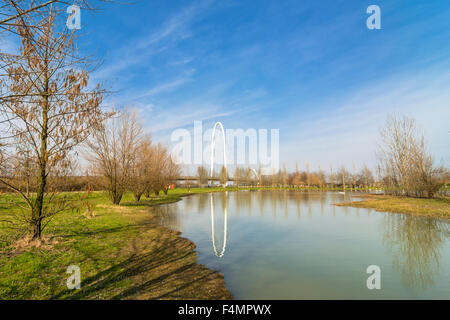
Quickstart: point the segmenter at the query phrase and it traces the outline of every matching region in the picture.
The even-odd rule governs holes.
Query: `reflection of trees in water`
[[[308,213],[308,218],[311,219],[312,219],[312,211],[311,196],[309,191],[308,190],[307,197]]]
[[[164,226],[172,228],[176,230],[181,230],[181,221],[180,217],[182,217],[177,213],[179,212],[179,208],[175,206],[171,205],[162,205],[158,206],[155,206],[151,209],[156,216],[159,220],[159,223]]]
[[[336,206],[332,204],[334,204],[336,200],[336,194],[337,193],[333,192],[331,194],[331,204],[333,217],[337,216],[336,215]]]
[[[324,209],[326,201],[327,195],[326,193],[321,193],[320,196],[320,206],[321,216],[324,216]]]
[[[252,199],[254,198],[256,193],[252,191],[250,193],[249,191],[248,204],[248,211],[250,216],[252,215],[253,203],[254,200]]]
[[[228,201],[229,196],[228,192],[220,192],[218,195],[219,201],[218,201],[220,204],[220,208],[216,203],[215,207],[219,210],[224,210],[228,205]]]
[[[194,211],[195,210],[193,209],[198,207],[198,197],[186,196],[188,197],[184,197],[182,201],[184,206],[185,210],[186,213]]]
[[[236,216],[240,216],[240,209],[242,204],[241,193],[241,192],[237,191],[239,192],[235,192],[234,197],[235,204]]]
[[[236,204],[239,209],[243,211],[244,215],[245,213],[250,214],[251,208],[251,196],[252,192],[248,191],[243,191],[241,192],[237,191],[239,192],[234,192],[236,200]]]
[[[406,287],[417,288],[426,288],[434,284],[433,278],[439,274],[439,266],[441,250],[445,243],[446,235],[449,231],[449,223],[442,220],[398,214],[387,214],[384,221],[385,231],[383,241],[395,255],[393,263],[394,269],[401,272],[403,282]]]
[[[276,217],[277,209],[277,193],[273,192],[270,192],[271,199],[272,205],[272,214],[275,218]]]
[[[204,212],[208,204],[208,196],[205,194],[200,194],[198,198],[198,212],[202,213],[203,212]]]
[[[287,219],[288,217],[288,201],[287,192],[289,191],[285,190],[284,189],[283,196],[284,212],[284,218]]]
[[[264,215],[264,207],[265,197],[263,195],[263,191],[259,190],[257,191],[258,197],[259,206],[260,216],[263,217]]]
[[[343,209],[345,216],[348,216],[349,210],[350,209],[346,206],[343,206]]]
[[[301,217],[301,197],[299,193],[297,192],[294,193],[295,196],[294,196],[296,204],[297,212],[297,217],[300,221]]]

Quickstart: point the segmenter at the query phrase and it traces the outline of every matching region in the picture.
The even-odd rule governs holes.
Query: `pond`
[[[368,209],[334,206],[338,202],[360,199],[338,193],[311,193],[285,190],[273,191],[252,191],[224,192],[188,196],[179,202],[155,208],[163,225],[181,231],[183,236],[195,242],[199,258],[198,262],[223,273],[227,287],[235,299],[450,299],[450,221],[409,215],[378,212]],[[380,268],[380,289],[368,289],[367,280],[371,275],[366,269],[374,264]]]

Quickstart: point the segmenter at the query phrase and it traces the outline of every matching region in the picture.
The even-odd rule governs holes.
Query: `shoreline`
[[[36,300],[76,299],[86,300],[117,299],[184,299],[188,300],[209,299],[233,299],[232,295],[227,288],[222,274],[197,262],[196,243],[182,236],[180,231],[175,231],[161,225],[157,216],[149,207],[180,201],[184,195],[179,192],[134,202],[131,195],[127,195],[121,205],[111,205],[102,192],[93,195],[92,201],[96,204],[94,217],[88,219],[78,212],[66,212],[58,217],[46,233],[40,246],[17,248],[13,239],[8,246],[0,247],[0,298],[11,300],[31,299]],[[66,272],[70,264],[79,266],[81,273],[81,289],[70,290],[65,286],[69,276]],[[0,219],[9,209],[0,207]]]
[[[189,297],[184,296],[182,297],[176,297],[176,299],[186,300],[197,299],[231,300],[232,300],[233,296],[226,286],[223,274],[216,270],[208,268],[203,264],[197,262],[196,242],[182,236],[181,230],[173,230],[164,226],[157,222],[159,227],[167,233],[175,234],[176,236],[184,245],[182,250],[184,254],[193,254],[194,261],[196,270],[192,273],[199,275],[202,280],[206,279],[207,281],[203,283],[200,288],[198,288],[196,293]],[[172,204],[183,200],[183,198],[204,193],[223,192],[228,190],[217,190],[217,188],[211,188],[211,190],[205,189],[195,190],[192,192],[185,192],[178,194],[173,198],[166,199],[158,203],[151,203],[147,205],[150,208],[158,206]],[[151,211],[150,213],[155,216],[151,217],[156,219],[156,217]],[[163,299],[166,297],[157,297]],[[190,278],[188,282],[192,281]]]
[[[174,289],[170,291],[155,297],[152,293],[145,290],[139,293],[137,297],[128,297],[134,299],[167,299],[196,300],[200,299],[229,300],[233,298],[230,291],[227,289],[223,274],[216,270],[208,268],[203,264],[197,262],[198,259],[195,242],[182,236],[180,230],[173,230],[160,224],[155,214],[149,210],[144,210],[153,216],[149,217],[156,223],[152,227],[162,230],[162,233],[174,238],[170,243],[170,247],[163,247],[164,250],[173,251],[174,257],[171,258],[169,264],[173,261],[178,261],[174,274],[177,282]],[[180,194],[177,198],[164,200],[159,203],[149,205],[148,208],[174,203],[182,200],[187,196],[198,194],[199,193]],[[139,234],[139,239],[143,239],[143,234]],[[164,275],[161,280],[166,281],[166,276]]]
[[[351,201],[339,203],[335,203],[336,206],[345,206],[359,208],[373,209],[379,212],[386,212],[396,214],[407,214],[417,216],[429,217],[443,219],[450,219],[450,198],[446,197],[433,198],[429,199],[425,198],[415,198],[395,196],[385,195],[375,195],[368,194],[364,195],[356,195],[363,200],[355,201]]]

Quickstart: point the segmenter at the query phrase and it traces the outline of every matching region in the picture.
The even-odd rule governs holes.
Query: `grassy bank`
[[[446,197],[430,199],[415,198],[390,196],[370,195],[364,195],[365,200],[360,201],[348,202],[336,204],[338,206],[347,206],[363,208],[369,208],[384,212],[403,213],[424,216],[429,216],[441,218],[450,218],[450,198]]]
[[[181,237],[177,233],[159,225],[158,220],[150,211],[148,206],[177,201],[186,194],[186,190],[174,190],[167,195],[145,199],[137,203],[132,200],[132,196],[127,193],[120,206],[112,206],[102,192],[92,194],[91,201],[96,205],[94,218],[86,218],[81,211],[68,211],[56,216],[44,233],[45,241],[37,247],[22,247],[15,245],[13,231],[7,228],[7,224],[1,221],[9,214],[17,210],[20,199],[12,195],[0,195],[0,236],[2,240],[0,251],[0,299],[226,299],[232,297],[225,286],[222,275],[196,263],[197,259],[194,243]],[[70,275],[65,272],[70,265],[79,265],[82,281],[80,290],[68,290],[65,283]],[[198,192],[219,191],[214,189],[205,190],[191,189],[191,195]]]

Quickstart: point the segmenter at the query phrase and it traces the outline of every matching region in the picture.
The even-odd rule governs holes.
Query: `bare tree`
[[[87,142],[90,152],[88,158],[93,165],[96,173],[104,178],[104,186],[113,204],[120,204],[122,198],[127,189],[132,171],[132,167],[142,138],[142,127],[137,121],[135,112],[130,112],[126,111],[118,117],[111,119],[106,123],[98,127],[92,138]]]
[[[149,190],[149,194],[153,192],[155,195],[159,195],[160,191],[164,190],[166,182],[164,178],[164,173],[166,162],[165,162],[168,155],[166,150],[161,144],[157,144],[152,147],[150,162]]]
[[[236,167],[233,175],[234,181],[237,186],[239,186],[246,182],[247,180],[247,174],[248,170],[245,168],[240,167]]]
[[[320,165],[319,164],[318,169],[317,175],[319,187],[322,189],[323,189],[325,182],[325,174],[323,170],[322,170]]]
[[[339,171],[339,176],[341,180],[343,191],[346,192],[346,183],[348,180],[348,178],[350,175],[345,168],[344,165],[342,165]]]
[[[18,182],[21,177],[14,176],[14,170],[6,170],[8,174],[0,178],[0,183],[21,195],[26,204],[25,210],[29,213],[24,215],[30,228],[33,239],[40,238],[43,230],[52,216],[64,209],[62,197],[56,197],[48,185],[49,177],[59,175],[68,167],[67,156],[92,133],[93,128],[99,125],[108,115],[102,112],[100,106],[104,91],[98,86],[88,90],[89,70],[86,59],[77,55],[74,45],[75,35],[58,24],[58,12],[47,6],[32,18],[28,19],[26,25],[33,25],[35,28],[25,28],[21,26],[13,26],[21,41],[21,46],[17,55],[13,56],[0,54],[1,66],[3,70],[0,111],[0,120],[3,124],[2,142],[8,146],[9,158],[14,158],[14,151],[28,151],[27,160],[38,168],[34,177],[36,190],[28,195],[26,191]]]
[[[163,169],[163,174],[164,187],[163,191],[167,196],[169,185],[170,185],[175,183],[177,179],[181,174],[181,167],[177,163],[172,157],[168,151],[166,153],[166,158],[164,159],[165,163],[165,165]]]
[[[139,144],[136,149],[136,155],[132,159],[130,171],[130,176],[128,180],[128,188],[133,194],[136,201],[139,201],[142,195],[150,188],[151,174],[152,173],[151,166],[151,161],[153,154],[153,149],[152,142],[150,137],[145,137]]]
[[[264,181],[263,182],[263,178],[262,169],[260,165],[258,167],[258,186],[262,186]]]
[[[219,180],[223,187],[225,187],[228,181],[228,175],[227,170],[225,166],[222,166],[219,177]]]
[[[296,187],[298,187],[303,183],[301,177],[301,176],[298,165],[298,161],[297,160],[295,171],[293,175],[292,182]]]
[[[378,148],[377,155],[379,162],[379,168],[388,192],[400,195],[419,197],[431,197],[439,190],[443,183],[442,179],[442,175],[445,170],[444,168],[436,168],[433,164],[433,160],[426,147],[424,136],[414,119],[404,116],[397,116],[391,115],[387,117],[385,126],[381,131],[381,142]]]
[[[310,166],[308,161],[306,164],[306,178],[308,189],[310,188],[311,183],[311,179]]]
[[[197,169],[197,173],[198,183],[201,185],[207,185],[208,183],[208,177],[209,177],[207,169],[203,166],[199,166]]]
[[[331,186],[331,188],[334,188],[335,182],[335,176],[333,170],[333,166],[331,162],[330,163],[330,169],[329,178],[329,182]]]
[[[288,184],[288,176],[286,166],[287,165],[283,164],[282,175],[282,180],[281,178],[283,186],[287,186]]]
[[[364,162],[363,168],[362,168],[359,176],[360,176],[359,180],[363,183],[366,190],[367,193],[368,191],[370,186],[374,181],[372,173],[365,163]]]
[[[354,161],[353,162],[352,166],[353,170],[351,175],[352,183],[352,190],[356,191],[356,184],[357,176],[356,165]]]
[[[170,184],[175,182],[178,177],[180,176],[181,172],[180,166],[173,160],[170,154],[166,148],[160,144],[156,144],[152,149],[150,164],[150,180],[149,189],[147,193],[154,192],[157,196],[162,191],[166,194],[168,193],[168,189]]]
[[[22,44],[24,41],[28,42],[28,46],[39,46],[40,44],[36,42],[36,35],[45,33],[46,31],[43,25],[40,21],[46,18],[49,12],[54,13],[53,25],[58,25],[58,30],[55,28],[55,33],[63,31],[67,32],[66,26],[67,20],[70,16],[67,10],[71,5],[76,5],[80,10],[97,11],[105,6],[99,4],[114,2],[114,0],[76,0],[72,1],[56,0],[0,0],[0,38],[4,38],[8,40],[19,40]],[[2,58],[0,62],[0,69],[6,70],[15,62],[21,59],[19,54],[15,52],[4,52],[0,47],[0,55]],[[16,97],[23,97],[23,93],[18,93],[7,90],[9,84],[0,77],[0,102]],[[35,70],[31,70],[23,69],[19,75],[25,78],[29,71],[31,75],[36,74]],[[7,75],[7,72],[2,72],[2,76]],[[126,3],[126,0],[121,0],[120,3]],[[72,44],[76,43],[73,38]],[[71,8],[75,11],[75,6]]]

